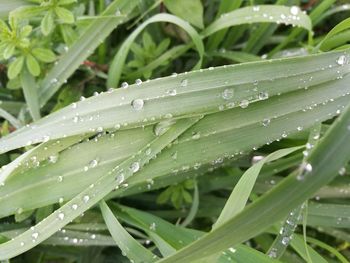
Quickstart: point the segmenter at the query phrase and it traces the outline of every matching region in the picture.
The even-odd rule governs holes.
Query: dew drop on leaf
[[[240,105],[241,108],[247,108],[249,105],[249,101],[247,100],[242,100],[239,105]]]
[[[56,163],[58,159],[58,155],[52,155],[48,157],[48,161],[51,163]]]
[[[266,119],[268,118],[264,119],[262,122],[262,125],[265,127],[267,127],[270,123],[271,122],[270,119]]]
[[[131,107],[132,105],[133,109],[137,110],[141,110],[144,106],[144,101],[141,99],[136,99],[131,102]]]
[[[340,55],[342,56],[338,57],[336,61],[338,65],[342,65],[341,66],[345,64],[346,62],[346,56],[344,55]]]
[[[66,215],[62,212],[60,212],[59,214],[58,212],[58,216],[57,214],[58,219],[63,220],[65,216]]]
[[[180,84],[182,88],[183,87],[186,87],[188,83],[188,80],[187,79],[183,79]]]
[[[258,96],[260,100],[265,100],[269,98],[269,94],[266,92],[260,92]]]
[[[129,84],[126,82],[122,82],[121,87],[121,88],[125,88],[123,89],[128,88]]]
[[[290,13],[295,16],[298,15],[300,10],[298,6],[292,6],[290,9]]]
[[[84,203],[87,203],[90,199],[91,198],[87,195],[86,194],[83,198]]]
[[[116,182],[118,185],[123,183],[125,178],[124,179],[124,174],[123,173],[119,174],[116,178]]]
[[[136,79],[135,82],[136,85],[141,85],[142,84],[142,80],[140,79]]]
[[[171,96],[173,96],[177,95],[177,93],[176,89],[170,89],[172,90],[168,90],[167,93],[168,94]]]
[[[345,167],[341,167],[338,172],[338,173],[340,176],[344,176],[346,173],[346,168]]]
[[[232,98],[234,94],[234,90],[232,89],[225,89],[222,94],[222,98],[226,100],[228,100]]]
[[[254,6],[253,9],[254,12],[258,12],[260,9],[260,7],[258,6]]]
[[[135,162],[131,164],[130,168],[133,173],[136,173],[138,170],[139,172],[140,166],[139,162]]]

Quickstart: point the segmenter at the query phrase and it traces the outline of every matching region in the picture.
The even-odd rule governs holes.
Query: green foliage
[[[171,200],[172,205],[177,209],[180,209],[185,203],[187,204],[191,204],[192,202],[192,197],[189,191],[187,190],[191,190],[194,188],[194,184],[193,180],[187,180],[182,183],[175,185],[173,185],[169,187],[161,193],[159,195],[157,199],[157,203],[162,204],[164,204]]]
[[[350,4],[341,0],[310,1],[152,0],[26,0],[0,1],[0,174],[0,262],[58,262],[62,263],[107,262],[192,262],[196,263],[263,262],[349,262],[349,193],[350,53]]]
[[[146,32],[142,36],[142,46],[134,42],[130,48],[133,54],[134,58],[127,63],[127,67],[125,73],[126,74],[133,72],[135,70],[141,69],[146,66],[150,63],[155,59],[163,54],[168,48],[170,44],[170,38],[163,39],[162,42],[157,45],[152,38],[151,35]],[[152,76],[152,70],[144,71],[142,76],[147,79]],[[160,66],[164,66],[168,65],[169,61],[167,60],[163,60]]]

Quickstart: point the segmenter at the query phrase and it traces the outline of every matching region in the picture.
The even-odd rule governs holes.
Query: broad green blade
[[[153,162],[157,169],[145,167],[140,173],[129,181],[129,187],[114,192],[115,196],[127,195],[159,188],[168,185],[182,181],[188,176],[193,176],[206,172],[208,168],[221,166],[233,159],[238,158],[256,148],[302,130],[306,130],[316,122],[326,120],[340,113],[348,102],[348,96],[343,96],[350,91],[348,83],[350,76],[306,89],[302,89],[255,103],[253,103],[246,108],[237,108],[209,115],[204,118],[180,137],[177,143],[166,149]],[[56,164],[42,162],[43,165],[35,169],[28,170],[25,175],[15,174],[6,183],[5,187],[0,188],[0,216],[3,217],[14,213],[20,206],[24,211],[54,203],[61,199],[68,200],[100,178],[101,174],[106,173],[111,169],[133,154],[155,136],[152,125],[143,129],[132,129],[99,136],[89,141],[77,145],[59,155]],[[45,193],[42,189],[50,189],[50,196]],[[94,160],[98,160],[98,164],[94,166]],[[177,174],[184,176],[173,176]]]
[[[136,263],[149,262],[154,262],[157,260],[157,256],[150,251],[144,247],[137,241],[124,229],[108,206],[104,201],[100,201],[100,207],[103,217],[110,232],[114,240],[118,246],[129,259]]]
[[[350,154],[350,149],[349,145],[350,137],[349,129],[350,115],[350,106],[328,131],[324,138],[316,147],[307,160],[300,169],[300,172],[294,173],[289,176],[265,195],[249,206],[239,214],[196,242],[160,262],[172,262],[196,260],[220,251],[223,249],[241,242],[260,233],[275,222],[281,219],[292,209],[316,192],[319,188],[328,183],[337,175],[337,171],[349,160]],[[232,235],[225,235],[228,231]],[[269,204],[274,203],[273,207]]]
[[[302,57],[280,59],[213,68],[157,79],[124,89],[120,89],[105,93],[71,105],[11,134],[0,140],[0,153],[21,147],[25,145],[41,142],[48,136],[52,139],[56,139],[83,133],[98,132],[108,129],[126,129],[143,126],[174,118],[181,118],[191,116],[197,116],[229,109],[235,107],[245,108],[250,104],[254,104],[271,97],[300,89],[304,89],[339,78],[348,73],[350,68],[348,51],[342,51]],[[254,72],[254,78],[251,77],[251,72]],[[180,102],[182,106],[178,108]]]
[[[168,251],[173,253],[177,250],[185,246],[190,244],[205,234],[204,232],[176,226],[154,215],[128,207],[114,205],[114,212],[125,222],[143,230],[148,233],[159,249],[164,249],[165,247]],[[232,262],[232,260],[239,262],[263,262],[270,263],[279,261],[270,258],[258,251],[245,245],[238,245],[234,248],[231,248],[223,252],[217,262],[224,263]]]
[[[26,70],[24,70],[21,75],[21,82],[23,91],[25,98],[27,104],[32,117],[34,121],[39,120],[40,118],[40,110],[39,103],[38,90],[38,86],[33,76]]]
[[[222,211],[213,228],[214,229],[218,227],[241,212],[245,207],[251,193],[256,180],[264,164],[281,158],[290,154],[302,148],[303,147],[291,147],[293,148],[282,149],[272,153],[257,163],[252,166],[245,172],[236,185],[226,203]]]
[[[208,26],[201,34],[205,36],[208,36],[227,27],[237,25],[249,23],[260,23],[264,22],[268,23],[275,22],[288,25],[292,25],[302,27],[310,32],[312,30],[312,26],[310,18],[300,10],[298,6],[288,7],[284,6],[264,5],[259,5],[257,6],[253,6],[241,8],[231,12],[223,15],[218,19]]]
[[[137,154],[129,158],[103,175],[100,179],[81,192],[68,202],[42,221],[37,224],[15,238],[7,242],[0,245],[0,260],[5,260],[16,256],[38,245],[74,219],[97,203],[116,187],[120,187],[127,179],[137,172],[165,147],[182,133],[199,120],[197,119],[185,119],[180,121],[161,136],[151,141],[147,144],[140,148]],[[152,147],[152,152],[148,154],[149,147]]]

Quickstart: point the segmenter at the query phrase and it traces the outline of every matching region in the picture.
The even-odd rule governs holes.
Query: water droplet
[[[151,230],[155,231],[156,229],[156,224],[153,222],[152,222],[149,228]]]
[[[298,6],[292,6],[290,9],[290,13],[295,16],[298,15],[300,10]]]
[[[266,92],[260,92],[258,96],[260,100],[265,100],[269,98],[269,94]]]
[[[130,168],[133,173],[136,173],[138,170],[139,172],[140,166],[139,162],[135,162],[131,164]]]
[[[125,179],[124,174],[122,173],[120,174],[116,177],[116,182],[118,185],[123,183]]]
[[[265,119],[262,121],[262,125],[265,127],[267,127],[270,123],[271,122],[270,119]]]
[[[34,232],[31,236],[33,237],[31,238],[37,239],[39,237],[39,233],[38,232]]]
[[[171,126],[172,125],[177,122],[174,120],[166,120],[161,122],[160,122],[155,125],[153,131],[156,136],[160,136],[166,132],[167,131],[168,131]]]
[[[58,201],[60,204],[64,202],[64,198],[60,197]]]
[[[200,137],[200,133],[198,132],[193,132],[192,135],[192,139],[194,140],[198,140]]]
[[[57,215],[58,219],[63,220],[65,216],[66,215],[62,212],[58,213],[58,217]]]
[[[249,105],[249,101],[247,100],[242,100],[239,105],[240,105],[241,108],[247,108]]]
[[[91,239],[95,239],[96,237],[95,233],[94,235],[93,233],[91,236]]]
[[[311,172],[312,170],[313,169],[311,164],[309,163],[306,164],[304,169],[308,172]]]
[[[145,153],[148,157],[152,152],[151,148],[148,148],[145,152]]]
[[[258,12],[260,9],[260,7],[258,6],[253,6],[253,10],[254,12]]]
[[[129,84],[126,82],[122,82],[121,84],[121,88],[125,88],[123,89],[128,88]]]
[[[188,83],[188,80],[187,79],[183,79],[180,84],[181,87],[186,87]]]
[[[229,250],[231,253],[235,253],[236,251],[236,249],[232,247],[230,247]]]
[[[177,159],[177,152],[178,151],[174,152],[171,156],[172,159],[175,160]]]
[[[90,161],[89,164],[89,168],[95,168],[98,164],[98,160],[96,159],[94,159]]]
[[[91,198],[87,195],[86,194],[83,198],[84,203],[87,203],[90,199]]]
[[[341,167],[338,172],[338,173],[340,176],[344,176],[346,173],[346,168],[345,167]]]
[[[303,129],[303,127],[299,126],[297,128],[298,131],[302,131]]]
[[[338,65],[344,65],[346,62],[346,56],[345,55],[341,55],[336,61]]]
[[[136,99],[131,102],[132,107],[136,110],[141,110],[144,106],[144,101],[141,99]]]
[[[71,106],[73,109],[77,108],[77,102],[76,104],[75,102],[71,104]]]
[[[141,85],[142,84],[142,80],[140,79],[136,79],[135,82],[136,85]]]
[[[283,237],[281,243],[285,246],[287,246],[289,244],[290,238],[288,237]]]
[[[226,100],[228,100],[232,98],[234,94],[234,90],[232,89],[225,89],[222,94],[222,98]]]
[[[58,182],[62,182],[63,180],[63,176],[58,176]]]
[[[56,163],[58,159],[58,155],[52,155],[48,157],[48,161],[51,163]]]
[[[305,179],[306,174],[312,172],[312,168],[313,169],[311,164],[309,163],[303,163],[301,166],[301,170],[299,174],[297,176],[297,180],[301,181]]]
[[[21,246],[23,247],[25,244],[24,242],[21,242],[20,245]]]
[[[78,209],[78,205],[76,204],[72,204],[72,206],[71,206],[73,210],[77,210]]]
[[[170,89],[172,90],[168,90],[167,93],[168,94],[171,96],[173,96],[177,95],[177,90],[175,89]]]

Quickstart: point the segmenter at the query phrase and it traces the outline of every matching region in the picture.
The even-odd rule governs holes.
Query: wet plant
[[[349,262],[350,218],[348,164],[350,157],[350,86],[350,4],[340,0],[311,1],[285,0],[270,1],[148,0],[28,0],[0,1],[0,115],[1,119],[0,158],[0,262],[271,262]]]

